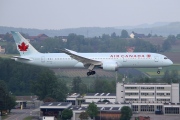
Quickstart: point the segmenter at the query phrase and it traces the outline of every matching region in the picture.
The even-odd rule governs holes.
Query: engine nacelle
[[[115,61],[103,61],[102,68],[103,70],[112,71],[117,71],[118,69],[118,63]]]

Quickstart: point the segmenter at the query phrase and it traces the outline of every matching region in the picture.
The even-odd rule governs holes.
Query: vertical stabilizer
[[[30,55],[30,54],[39,53],[29,42],[27,39],[26,39],[18,32],[11,31],[12,34],[16,44],[17,48],[17,49],[19,52],[21,56]]]

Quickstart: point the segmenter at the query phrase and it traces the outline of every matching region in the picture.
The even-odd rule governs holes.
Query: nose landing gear
[[[94,71],[89,71],[88,73],[87,71],[87,76],[93,75],[97,73]]]
[[[158,67],[157,75],[158,74],[160,74],[160,69],[161,71],[162,67]]]

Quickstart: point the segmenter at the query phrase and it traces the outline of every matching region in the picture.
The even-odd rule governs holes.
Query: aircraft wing
[[[78,61],[83,63],[85,65],[92,65],[97,66],[102,64],[101,61],[98,61],[91,59],[81,56],[77,55],[77,52],[71,50],[65,49],[66,50],[61,50],[62,52],[67,54],[72,58]]]
[[[18,59],[31,61],[32,59],[27,58],[19,56],[14,56],[10,59]]]

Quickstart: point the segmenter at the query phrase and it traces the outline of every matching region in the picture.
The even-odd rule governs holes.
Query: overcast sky
[[[146,23],[151,24],[157,22],[175,22],[180,21],[180,0],[0,0],[0,26],[17,27],[29,28],[48,29],[61,29],[66,28],[89,27],[106,27],[127,26],[132,26]]]

